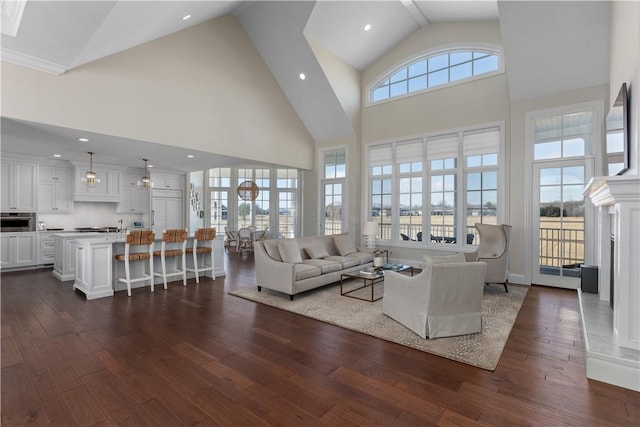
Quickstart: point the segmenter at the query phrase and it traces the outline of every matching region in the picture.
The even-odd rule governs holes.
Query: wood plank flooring
[[[1,359],[2,425],[105,426],[246,426],[420,425],[463,426],[498,425],[593,426],[640,425],[640,394],[585,378],[576,292],[535,286],[529,291],[498,366],[493,373],[228,295],[228,290],[256,285],[252,254],[227,254],[225,278],[203,279],[198,286],[191,279],[186,287],[175,281],[165,290],[136,289],[130,299],[124,291],[111,298],[86,301],[82,293],[74,293],[71,282],[58,282],[47,269],[1,274]]]

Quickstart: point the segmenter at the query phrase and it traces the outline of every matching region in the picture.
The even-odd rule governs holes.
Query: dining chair
[[[253,232],[253,242],[262,241],[266,239],[269,227],[268,226],[263,230],[257,230]]]
[[[253,234],[249,228],[240,228],[238,231],[238,235],[237,242],[236,251],[239,252],[243,250],[253,250]]]
[[[224,246],[227,251],[228,251],[233,247],[237,249],[238,237],[238,232],[233,230],[230,230],[226,225],[225,227],[225,241]]]

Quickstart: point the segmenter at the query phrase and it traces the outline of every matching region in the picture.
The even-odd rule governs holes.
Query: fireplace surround
[[[640,176],[624,176],[598,177],[591,179],[585,188],[584,195],[589,197],[598,210],[598,232],[594,240],[597,248],[596,260],[599,267],[599,294],[584,294],[578,289],[580,302],[588,377],[635,390],[640,391],[640,262]]]

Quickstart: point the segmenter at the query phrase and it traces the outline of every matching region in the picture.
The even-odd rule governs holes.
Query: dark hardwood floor
[[[281,425],[420,425],[465,426],[482,425],[611,426],[640,424],[640,394],[585,378],[576,292],[535,286],[529,291],[498,366],[493,373],[228,295],[228,290],[255,285],[252,255],[227,255],[227,277],[202,280],[198,286],[192,279],[186,288],[174,281],[166,292],[159,286],[153,295],[148,288],[134,290],[131,298],[119,291],[114,297],[87,301],[81,293],[73,293],[71,281],[62,283],[53,278],[49,269],[1,274],[1,346],[2,426],[28,425],[81,426],[132,425],[190,426]]]

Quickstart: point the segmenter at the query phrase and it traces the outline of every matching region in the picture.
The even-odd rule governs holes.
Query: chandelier
[[[145,190],[149,189],[153,187],[153,183],[151,180],[150,174],[148,168],[148,159],[141,159],[145,162],[144,173],[143,177],[140,178],[137,183],[138,187]]]
[[[90,188],[96,187],[95,186],[100,183],[100,179],[98,178],[96,173],[93,170],[93,152],[87,152],[90,156],[90,163],[89,170],[86,172],[84,178],[83,176],[83,181],[86,182],[87,186]]]

